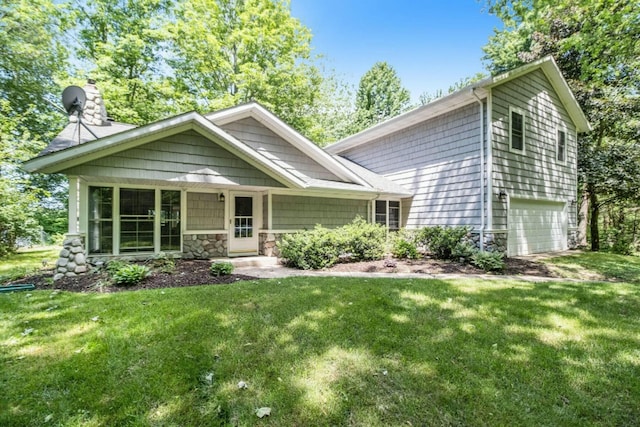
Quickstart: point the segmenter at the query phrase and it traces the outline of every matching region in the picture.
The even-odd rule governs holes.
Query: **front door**
[[[229,249],[229,256],[237,256],[258,255],[258,219],[257,217],[258,209],[256,202],[258,198],[254,195],[249,193],[231,193]]]

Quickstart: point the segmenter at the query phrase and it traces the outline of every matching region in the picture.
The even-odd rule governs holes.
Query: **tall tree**
[[[401,81],[394,68],[385,62],[377,62],[361,77],[356,97],[356,127],[353,131],[358,131],[397,115],[407,110],[410,105],[410,94],[408,90],[402,86]]]
[[[60,127],[64,119],[48,101],[52,93],[60,93],[56,81],[66,70],[66,52],[60,40],[65,23],[59,6],[50,0],[10,0],[0,5],[0,201],[0,255],[13,250],[17,239],[32,237],[38,234],[37,207],[39,202],[60,187],[61,181],[58,176],[36,177],[24,173],[20,168],[20,162],[36,155]]]
[[[637,188],[629,185],[640,172],[640,160],[636,154],[640,130],[640,42],[640,14],[635,0],[578,1],[564,0],[496,0],[489,1],[490,11],[502,19],[505,25],[503,29],[496,30],[484,50],[492,71],[499,72],[550,54],[554,56],[577,99],[594,128],[591,133],[579,136],[578,164],[583,203],[588,203],[589,223],[592,250],[599,250],[600,244],[598,223],[600,210],[604,205],[622,200],[640,200]],[[581,225],[586,227],[587,218],[580,217]]]
[[[135,124],[144,124],[189,107],[182,104],[182,99],[172,86],[168,76],[170,70],[166,65],[164,58],[168,36],[165,27],[171,16],[172,0],[79,0],[74,3],[73,8],[79,28],[76,54],[86,67],[86,76],[96,80],[103,94],[105,105],[110,116],[117,120]]]
[[[171,61],[177,80],[184,90],[189,93],[200,111],[209,111],[255,100],[264,105],[303,133],[310,125],[307,112],[311,111],[317,98],[322,78],[317,69],[310,61],[311,49],[310,45],[311,37],[309,30],[290,14],[289,2],[285,0],[186,0],[178,4],[175,23],[169,27],[173,43],[173,57]]]

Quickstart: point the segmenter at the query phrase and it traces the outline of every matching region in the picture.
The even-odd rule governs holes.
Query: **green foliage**
[[[472,246],[466,240],[472,228],[468,226],[456,226],[452,227],[444,226],[434,226],[432,227],[424,227],[417,232],[416,239],[417,243],[423,245],[432,256],[438,259],[456,259],[461,257],[465,258],[470,256]]]
[[[305,270],[312,269],[319,269],[334,266],[338,261],[341,250],[338,237],[336,233],[317,224],[314,229],[283,235],[278,244],[282,258],[288,266]]]
[[[234,266],[231,262],[221,261],[211,263],[210,270],[212,274],[218,277],[232,274],[234,270]]]
[[[152,262],[153,268],[163,273],[167,274],[171,274],[175,271],[176,267],[175,262],[172,256],[162,252],[155,256]]]
[[[350,259],[354,261],[364,261],[381,259],[383,257],[386,238],[386,231],[385,227],[379,224],[370,223],[358,216],[351,223],[339,228],[334,231],[339,242],[339,247],[342,254],[348,254]]]
[[[392,254],[395,258],[404,259],[419,259],[419,254],[415,244],[411,241],[406,240],[403,238],[396,238],[393,243],[392,250]]]
[[[489,271],[496,272],[503,271],[505,267],[504,255],[498,252],[484,251],[484,252],[477,250],[470,256],[471,264],[485,271]]]
[[[408,90],[402,86],[401,81],[394,68],[385,62],[377,62],[361,78],[356,96],[356,127],[353,131],[354,133],[390,118],[398,115],[407,110],[410,106],[410,94]]]
[[[138,264],[116,264],[115,267],[113,262],[108,264],[108,269],[111,273],[111,277],[114,284],[118,286],[134,286],[140,283],[151,274],[151,270],[146,265]]]
[[[352,261],[374,260],[383,258],[386,236],[386,230],[378,224],[370,224],[360,217],[356,217],[353,222],[337,229],[331,230],[318,225],[313,229],[284,235],[278,245],[282,257],[287,265],[301,269],[318,269],[331,267],[339,261],[341,255],[345,255],[345,259]]]

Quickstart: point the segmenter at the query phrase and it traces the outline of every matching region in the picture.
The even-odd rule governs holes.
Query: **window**
[[[175,251],[180,250],[181,239],[180,222],[180,191],[161,190],[161,251]]]
[[[234,227],[234,238],[253,238],[253,198],[249,197],[235,196]]]
[[[88,249],[89,253],[93,254],[112,253],[113,247],[113,189],[109,187],[89,187],[88,244]]]
[[[510,147],[512,151],[520,152],[524,152],[525,134],[524,118],[524,114],[521,110],[510,107],[509,127],[509,131]]]
[[[400,202],[398,201],[377,200],[375,203],[375,222],[389,228],[389,230],[398,230],[400,227]]]
[[[120,189],[120,252],[142,252],[154,250],[154,232],[155,210],[155,190],[151,189]]]
[[[557,141],[556,158],[558,162],[565,163],[566,161],[566,132],[562,130],[557,130]]]

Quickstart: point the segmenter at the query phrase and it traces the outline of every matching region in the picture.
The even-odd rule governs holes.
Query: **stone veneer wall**
[[[282,234],[272,233],[260,233],[259,238],[259,255],[271,257],[280,257],[280,252],[277,246],[277,241],[281,238]]]
[[[579,245],[578,240],[579,230],[577,229],[573,230],[569,230],[568,233],[567,243],[568,245],[568,249],[577,249]]]
[[[84,240],[82,235],[74,235],[68,234],[63,243],[63,248],[56,263],[55,271],[53,280],[55,281],[65,277],[72,277],[77,275],[86,273],[89,268],[84,251]]]
[[[195,234],[191,235],[183,235],[183,251],[182,258],[187,259],[207,259],[215,257],[226,257],[227,255],[228,246],[227,242],[228,236],[227,234]]]

